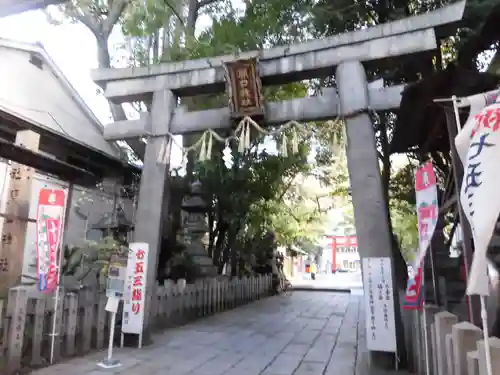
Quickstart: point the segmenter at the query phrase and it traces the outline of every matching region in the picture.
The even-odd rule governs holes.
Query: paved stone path
[[[356,375],[372,374],[362,363],[364,348],[364,314],[361,296],[355,296],[344,293],[322,292],[297,292],[290,297],[272,297],[174,329],[169,330],[155,336],[154,344],[140,350],[127,348],[116,350],[116,356],[123,364],[120,368],[105,371],[97,368],[95,364],[106,355],[102,352],[33,372],[32,375],[104,375],[112,372],[122,375]]]

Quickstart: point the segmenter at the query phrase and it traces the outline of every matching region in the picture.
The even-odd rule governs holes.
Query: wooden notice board
[[[32,186],[32,179],[35,173],[34,169],[18,163],[13,162],[10,168],[6,183],[7,189],[5,210],[2,214],[4,221],[0,245],[0,295],[5,295],[8,289],[16,285],[20,280],[22,274],[24,255],[25,242],[28,220]],[[40,135],[30,130],[22,130],[17,133],[16,138],[16,145],[25,147],[33,151],[38,151],[40,138]]]

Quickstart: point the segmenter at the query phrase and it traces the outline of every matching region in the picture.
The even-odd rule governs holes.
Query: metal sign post
[[[105,309],[106,311],[110,312],[110,330],[109,337],[107,358],[97,364],[99,368],[110,369],[122,366],[119,360],[113,358],[114,334],[115,332],[116,318],[119,308],[120,302],[123,298],[126,268],[127,257],[113,256],[110,262],[108,273],[106,293],[108,300]]]
[[[109,296],[105,309],[107,311],[111,313],[110,322],[110,332],[109,337],[107,358],[97,364],[100,367],[104,369],[109,369],[119,367],[121,366],[121,362],[117,359],[113,359],[114,334],[115,330],[116,318],[120,301],[120,298],[116,296]]]

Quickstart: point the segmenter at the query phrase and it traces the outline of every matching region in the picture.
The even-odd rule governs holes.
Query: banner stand
[[[52,332],[48,335],[51,337],[50,358],[50,364],[53,364],[54,357],[55,343],[56,336],[60,336],[58,332],[56,332],[57,320],[57,313],[59,306],[58,307],[60,300],[60,287],[59,284],[56,288],[54,299],[54,309],[52,321]]]
[[[51,337],[50,350],[50,356],[49,360],[50,364],[54,363],[55,341],[56,337],[60,335],[57,331],[57,322],[59,305],[61,302],[61,277],[64,252],[64,234],[66,230],[69,218],[69,211],[71,207],[71,203],[73,187],[73,183],[69,183],[67,196],[62,189],[64,207],[62,222],[64,223],[57,247],[58,254],[57,255],[55,270],[57,274],[55,293],[54,298],[54,308],[52,322],[52,330],[49,336]],[[40,272],[40,259],[37,260],[38,266],[37,266],[40,279],[39,282],[39,287],[42,292],[42,286],[47,286],[47,281],[43,282]],[[37,224],[38,226],[39,212],[37,212]],[[37,246],[41,246],[38,244],[39,239],[37,235]],[[55,203],[53,202],[49,199],[49,203]],[[40,205],[40,196],[39,198],[39,207]],[[41,190],[47,190],[46,188]]]
[[[427,315],[425,299],[425,289],[424,265],[422,265],[422,272],[421,285],[423,298],[422,305],[422,321],[424,332],[424,343],[425,357],[426,375],[431,375],[431,367],[430,363],[428,335],[427,319]],[[425,258],[423,262],[425,262]]]
[[[98,367],[105,369],[109,369],[116,368],[122,366],[122,365],[119,359],[113,359],[114,335],[115,332],[116,318],[120,301],[120,298],[115,296],[109,296],[105,309],[107,311],[111,313],[110,322],[110,328],[109,337],[107,358],[97,364]]]
[[[138,334],[138,344],[137,348],[140,349],[142,348],[143,342],[143,333],[139,333],[141,334]],[[120,345],[120,347],[123,348],[124,346],[124,337],[125,333],[123,331],[121,334]],[[127,334],[131,334],[133,333],[129,333]]]

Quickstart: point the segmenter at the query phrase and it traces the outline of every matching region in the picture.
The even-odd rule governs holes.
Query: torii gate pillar
[[[396,285],[394,261],[391,245],[387,210],[378,161],[374,129],[368,112],[369,106],[369,96],[368,85],[364,68],[360,61],[346,61],[338,64],[335,75],[340,99],[341,114],[355,114],[345,119],[347,138],[347,160],[354,211],[356,232],[361,259],[369,257],[389,257],[392,262],[392,272],[395,318],[399,317],[399,297]],[[371,352],[372,358],[372,365],[394,368],[394,356],[383,352]],[[397,344],[399,348],[404,348],[404,335],[402,324],[396,324],[396,337],[403,342]],[[397,357],[401,358],[405,353],[400,353]],[[369,305],[364,307],[369,310]]]
[[[156,286],[157,265],[159,260],[163,215],[168,208],[166,204],[170,200],[165,198],[169,191],[168,181],[169,177],[170,149],[166,144],[163,137],[150,137],[146,148],[140,186],[134,234],[133,238],[134,242],[145,242],[149,244],[149,252],[147,270],[146,302],[143,326],[144,330],[144,341],[150,341],[150,320],[153,315],[151,306],[153,293]],[[170,130],[172,116],[177,104],[177,97],[172,91],[168,90],[154,92],[151,110],[150,122],[148,126],[152,134],[164,134]],[[158,160],[162,155],[166,156],[164,160]]]

